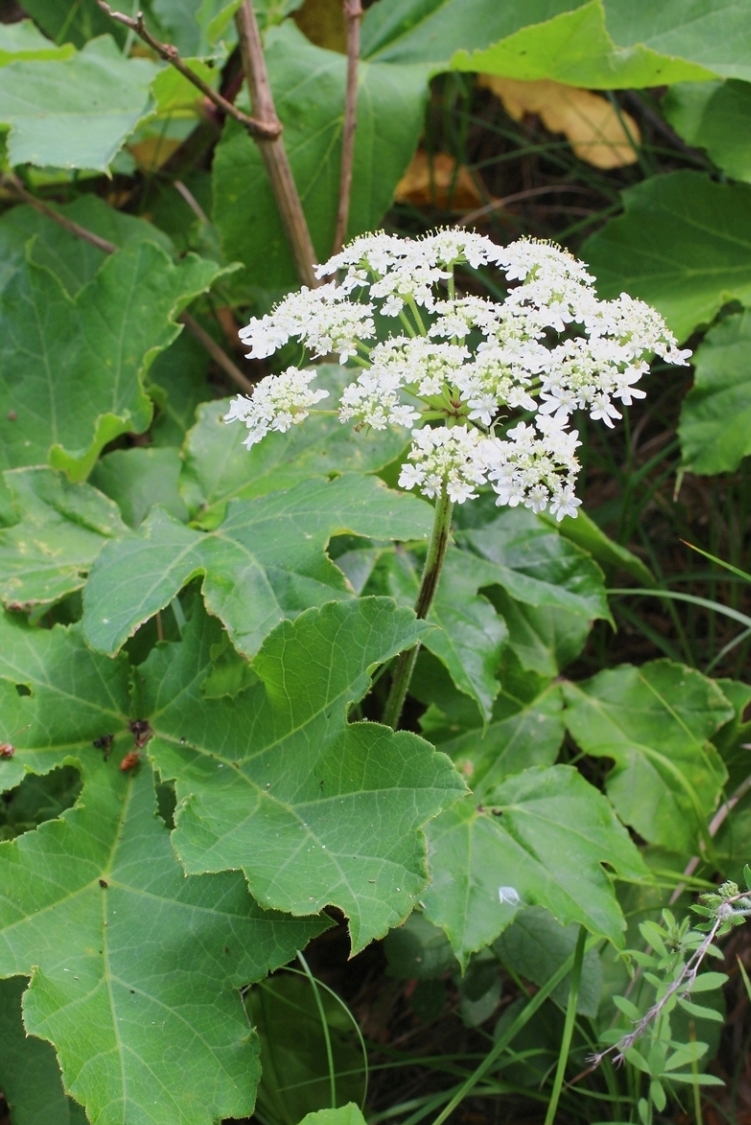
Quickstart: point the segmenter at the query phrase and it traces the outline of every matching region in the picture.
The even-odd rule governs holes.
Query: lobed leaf
[[[662,659],[636,668],[630,665],[604,671],[583,683],[562,685],[566,702],[565,721],[569,731],[585,753],[616,761],[606,780],[606,791],[622,819],[650,842],[684,854],[694,854],[728,776],[725,766],[709,739],[725,723],[732,719],[735,712],[717,684],[694,670]]]
[[[151,60],[143,58],[124,58],[111,36],[104,35],[89,42],[73,57],[55,60],[13,62],[0,70],[0,118],[9,129],[8,158],[12,165],[33,164],[43,167],[76,168],[106,171],[127,136],[146,112],[150,101],[149,87],[159,70]]]
[[[122,520],[117,505],[86,483],[70,483],[61,475],[47,468],[38,467],[8,471],[3,475],[20,522],[14,526],[0,530],[0,598],[7,607],[14,609],[50,604],[85,585],[85,576],[104,541],[127,534],[128,529]]]
[[[47,462],[66,470],[74,480],[88,476],[103,446],[123,432],[147,429],[153,408],[143,386],[144,377],[156,355],[170,344],[181,331],[174,318],[194,297],[208,288],[221,270],[215,263],[191,255],[174,265],[160,247],[144,241],[118,250],[103,263],[95,278],[71,299],[50,271],[29,262],[8,284],[0,301],[0,436],[3,442],[5,464],[10,467]]]
[[[588,554],[560,535],[528,510],[518,508],[503,510],[494,521],[482,527],[458,532],[457,541],[471,552],[464,565],[476,575],[478,583],[489,587],[495,585],[501,586],[515,600],[536,607],[555,607],[587,619],[598,618],[611,619],[601,570]]]
[[[50,1045],[37,1038],[27,1036],[22,1022],[21,1001],[27,982],[21,976],[0,981],[0,1088],[13,1115],[13,1125],[87,1125],[87,1119],[81,1106],[65,1095],[54,1052]]]
[[[21,205],[8,209],[0,218],[0,290],[4,288],[15,273],[24,268],[27,259],[47,268],[54,274],[69,296],[74,297],[83,286],[93,280],[106,255],[103,251],[77,236],[31,206]],[[134,242],[151,241],[162,247],[169,255],[173,249],[170,238],[151,223],[108,206],[99,196],[88,194],[80,196],[68,205],[54,207],[62,217],[78,224],[95,234],[121,248]]]
[[[87,765],[87,781],[78,806],[13,842],[0,845],[0,974],[33,978],[23,1000],[26,1031],[55,1044],[66,1090],[85,1106],[91,1125],[175,1125],[210,1125],[222,1118],[250,1115],[260,1071],[254,1039],[237,988],[288,961],[299,947],[327,925],[319,919],[298,920],[261,910],[250,898],[239,873],[186,878],[170,847],[168,830],[157,816],[151,772],[143,762],[135,774],[122,774],[115,761]]]
[[[616,0],[529,0],[525,3],[499,5],[488,0],[381,0],[377,8],[368,11],[363,26],[363,51],[366,56],[385,61],[404,63],[431,63],[436,71],[453,67],[501,75],[522,80],[549,79],[590,88],[640,87],[711,78],[717,74],[747,79],[751,73],[748,66],[748,4],[743,0],[692,0],[689,13],[681,0],[670,0],[655,7],[643,0],[625,7]]]
[[[215,526],[224,518],[227,503],[232,499],[249,498],[293,487],[313,477],[324,477],[345,472],[378,472],[404,451],[407,435],[392,428],[381,432],[357,433],[350,424],[343,425],[337,417],[312,414],[303,425],[295,426],[285,433],[271,432],[249,449],[242,444],[248,434],[242,425],[224,425],[223,420],[228,408],[227,400],[222,400],[199,408],[197,423],[187,436],[180,490],[192,514],[207,528]],[[333,364],[317,366],[317,383],[337,398],[352,378],[352,372]]]
[[[470,953],[493,941],[514,919],[521,905],[544,906],[563,926],[576,921],[622,948],[625,924],[610,878],[601,866],[604,861],[620,876],[639,879],[648,871],[625,829],[619,824],[608,801],[572,767],[560,765],[547,768],[534,767],[512,776],[486,795],[483,806],[476,807],[470,796],[431,822],[427,827],[431,883],[421,897],[427,918],[445,930],[460,961],[465,964]]]
[[[689,471],[711,475],[735,470],[745,456],[751,453],[751,381],[747,360],[751,331],[751,316],[746,312],[725,318],[707,334],[695,356],[695,383],[682,403],[679,429],[684,467]]]
[[[504,622],[487,599],[478,593],[478,586],[482,580],[475,575],[465,553],[449,547],[446,553],[437,591],[427,621],[438,627],[426,636],[424,646],[443,662],[458,689],[475,700],[485,721],[491,718],[494,700],[501,686],[496,678],[502,648],[508,633]],[[388,592],[402,605],[414,605],[419,587],[421,569],[412,556],[399,551],[383,559]]]
[[[366,722],[347,723],[348,708],[368,691],[370,670],[422,637],[428,628],[405,609],[396,609],[391,599],[367,598],[308,610],[292,622],[283,622],[265,641],[252,666],[260,682],[230,699],[205,699],[200,687],[212,669],[212,648],[221,639],[221,627],[197,606],[181,643],[159,646],[139,669],[140,713],[148,717],[154,734],[148,750],[162,777],[175,780],[178,799],[174,845],[188,873],[242,868],[255,897],[263,904],[299,915],[317,911],[327,904],[337,905],[349,918],[354,952],[405,918],[426,882],[423,824],[463,793],[463,783],[446,758],[417,736]]]
[[[453,722],[452,708],[444,712],[435,703],[421,719],[421,727],[426,736],[448,755],[471,784],[473,792],[479,800],[507,777],[533,766],[551,766],[555,763],[565,732],[563,721],[563,701],[558,685],[541,681],[533,682],[527,692],[507,674],[505,666],[501,671],[502,685],[489,722],[482,728],[475,723]]]
[[[623,193],[625,212],[586,241],[581,252],[597,279],[600,296],[615,297],[624,291],[656,307],[680,341],[685,339],[697,326],[710,323],[724,303],[736,299],[746,304],[751,298],[751,220],[749,216],[751,185],[716,183],[701,172],[679,171],[653,177]]]
[[[94,743],[113,735],[112,754],[118,758],[134,743],[127,724],[134,718],[130,700],[130,668],[124,654],[113,660],[94,653],[83,643],[78,625],[67,629],[59,624],[50,630],[31,627],[21,616],[4,613],[0,619],[0,738],[14,747],[13,757],[0,759],[0,790],[10,789],[19,783],[25,772],[43,774],[68,763],[79,765],[86,759]],[[100,755],[108,752],[109,747],[103,743]]]
[[[97,650],[114,654],[139,625],[168,604],[186,583],[200,574],[206,607],[224,622],[235,646],[248,657],[254,655],[269,632],[286,617],[293,617],[309,606],[352,596],[342,573],[328,558],[324,550],[332,535],[348,532],[379,538],[404,538],[428,534],[432,520],[432,508],[415,498],[386,490],[376,479],[351,475],[329,482],[314,479],[293,489],[250,500],[232,500],[225,521],[214,531],[206,533],[182,525],[161,508],[155,508],[136,534],[105,547],[94,563],[84,597],[83,629],[87,641]]]

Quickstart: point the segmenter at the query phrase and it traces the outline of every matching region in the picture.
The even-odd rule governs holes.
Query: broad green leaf
[[[300,1125],[365,1125],[365,1120],[359,1107],[351,1103],[335,1109],[324,1109],[307,1115],[301,1120]]]
[[[168,348],[157,357],[148,374],[147,389],[156,406],[156,416],[150,428],[153,446],[182,447],[189,430],[195,425],[197,410],[200,404],[215,397],[216,391],[207,378],[208,364],[208,355],[205,350],[191,334],[183,331]]]
[[[676,131],[691,146],[704,149],[715,164],[733,178],[747,182],[751,181],[751,154],[746,139],[751,121],[751,83],[731,79],[725,82],[687,83],[673,86],[662,101],[661,108],[667,119]]]
[[[604,0],[607,26],[612,37],[625,54],[641,46],[662,56],[667,63],[677,59],[690,60],[712,73],[727,77],[751,78],[751,29],[749,0],[662,0],[656,4],[649,0],[632,0],[625,5],[619,0]],[[677,80],[666,67],[662,81],[667,83]]]
[[[562,12],[544,23],[521,29],[488,49],[469,54],[463,49],[452,57],[452,68],[485,72],[516,79],[529,80],[550,79],[571,85],[598,88],[646,87],[657,84],[710,78],[714,72],[688,60],[669,56],[644,47],[639,41],[626,51],[617,47],[606,26],[606,8],[601,0],[592,0],[575,10]],[[521,14],[529,6],[518,1],[510,6]]]
[[[441,660],[458,688],[475,700],[484,719],[489,720],[493,711],[493,703],[500,686],[496,678],[503,644],[507,637],[506,625],[486,597],[478,594],[478,578],[467,564],[466,554],[449,546],[446,553],[437,592],[427,620],[437,628],[426,636],[424,646]],[[383,559],[382,569],[385,573],[386,590],[402,605],[414,606],[419,586],[422,562],[405,552],[391,553]]]
[[[71,44],[59,46],[43,36],[31,20],[23,19],[18,22],[0,25],[0,67],[17,60],[57,60],[70,58],[76,53]]]
[[[188,873],[242,868],[254,896],[264,905],[302,915],[333,903],[349,917],[353,952],[406,918],[426,882],[424,823],[463,794],[464,785],[446,757],[415,735],[367,722],[347,723],[348,708],[368,690],[371,670],[420,638],[428,627],[390,599],[368,598],[306,611],[294,622],[283,622],[265,641],[252,666],[261,682],[231,699],[205,699],[199,687],[210,671],[212,647],[221,639],[221,627],[197,606],[181,643],[158,646],[139,669],[140,709],[155,733],[147,748],[162,777],[175,780],[178,802],[173,843]]]
[[[596,275],[600,297],[616,297],[622,290],[655,306],[681,341],[698,326],[710,323],[724,303],[735,299],[745,303],[751,300],[751,185],[716,183],[700,172],[678,171],[651,178],[623,193],[625,214],[611,221],[583,245],[581,254]]]
[[[610,618],[601,570],[588,554],[560,535],[526,509],[503,510],[493,522],[482,527],[459,532],[456,539],[471,552],[466,565],[473,568],[482,586],[500,585],[514,599],[536,607],[550,606],[563,609],[584,618]]]
[[[46,35],[56,42],[71,43],[81,48],[89,39],[110,33],[116,38],[119,43],[124,43],[127,33],[125,28],[111,20],[98,5],[97,0],[25,0],[24,11],[32,17]]]
[[[25,773],[44,774],[67,763],[78,764],[87,759],[95,742],[101,743],[98,753],[118,761],[132,748],[133,740],[128,724],[135,717],[130,700],[130,668],[124,654],[113,660],[94,653],[82,642],[78,625],[67,629],[58,625],[50,630],[32,627],[19,615],[4,613],[0,618],[0,740],[15,747],[13,757],[0,759],[0,790],[8,790],[19,784]]]
[[[152,9],[159,21],[169,42],[175,45],[182,56],[187,59],[209,53],[209,43],[197,17],[201,5],[201,0],[152,0]],[[197,61],[191,58],[191,62]]]
[[[61,766],[44,775],[26,774],[19,785],[4,793],[0,807],[0,840],[8,840],[37,827],[45,821],[57,818],[67,809],[74,805],[80,794],[82,783],[79,770],[73,766]]]
[[[679,429],[684,465],[687,470],[705,475],[736,470],[743,458],[751,453],[751,375],[748,364],[749,347],[751,343],[751,314],[746,312],[725,318],[709,332],[695,356],[695,383],[682,404]]]
[[[743,0],[693,0],[687,13],[685,3],[663,3],[655,8],[643,2],[625,7],[616,0],[524,0],[500,5],[489,0],[382,0],[367,13],[363,27],[363,51],[366,56],[394,63],[431,63],[436,71],[450,66],[522,79],[550,78],[566,83],[597,88],[637,87],[711,78],[715,74],[743,77],[751,73],[748,63],[748,4]],[[732,42],[727,32],[731,25],[736,35]]]
[[[488,596],[505,621],[509,632],[508,643],[523,668],[549,678],[554,677],[578,656],[586,643],[592,623],[581,616],[559,606],[533,606],[517,600],[500,587],[494,587],[488,591]]]
[[[432,63],[436,69],[445,68],[457,50],[471,51],[484,49],[518,32],[529,25],[545,23],[562,13],[573,12],[581,6],[581,0],[528,0],[500,5],[493,0],[380,0],[367,13],[362,26],[362,52],[365,57],[396,63]]]
[[[30,206],[20,205],[6,211],[0,219],[0,290],[4,288],[14,273],[23,268],[29,253],[35,264],[49,267],[72,298],[84,285],[92,280],[106,256],[104,252],[68,231]],[[172,252],[171,240],[152,224],[108,206],[98,195],[85,194],[67,205],[56,207],[59,213],[119,247],[135,242],[152,241],[163,247],[168,254]],[[26,246],[33,237],[32,247]]]
[[[549,912],[539,907],[530,907],[519,912],[511,926],[496,940],[493,947],[504,963],[521,976],[541,987],[561,967],[574,952],[577,942],[578,926],[572,924],[566,927],[560,926]],[[592,1018],[597,1016],[602,986],[602,975],[599,956],[594,948],[585,953],[576,1012]],[[566,977],[552,993],[551,998],[565,1011],[569,995],[570,977]]]
[[[117,506],[88,484],[67,482],[66,477],[42,467],[7,471],[4,476],[20,521],[14,526],[0,530],[0,598],[7,607],[17,609],[52,603],[84,585],[85,575],[105,540],[128,534]]]
[[[158,246],[144,242],[128,246],[107,258],[92,281],[71,298],[47,269],[28,263],[8,284],[0,301],[0,433],[7,467],[50,461],[55,468],[64,468],[74,480],[87,476],[103,446],[125,431],[145,431],[151,419],[152,405],[143,388],[144,377],[156,355],[171,343],[181,330],[174,319],[193,297],[207,289],[221,270],[216,264],[191,255],[175,265]]]
[[[200,408],[198,423],[188,436],[184,452],[185,467],[181,479],[180,490],[192,514],[200,518],[202,526],[214,526],[224,517],[227,502],[234,498],[248,498],[292,487],[314,477],[322,477],[345,472],[376,472],[398,457],[405,447],[405,435],[394,429],[369,433],[355,432],[352,426],[342,424],[337,417],[311,415],[303,425],[293,427],[286,433],[271,433],[249,450],[242,444],[248,433],[240,424],[225,425],[222,420],[228,409],[228,402],[224,400]],[[345,384],[352,380],[352,372],[335,365],[321,365],[317,382],[337,396]]]
[[[331,251],[338,203],[346,56],[312,45],[289,20],[266,35],[266,58],[277,111],[283,124],[286,148],[319,259],[325,262]],[[391,67],[362,61],[358,71],[357,123],[348,238],[377,227],[391,203],[395,187],[413,156],[422,127],[427,88],[425,67]],[[213,161],[214,217],[229,261],[240,259],[246,268],[232,280],[233,287],[279,290],[297,285],[297,274],[259,150],[243,129],[229,120]]]
[[[648,841],[687,855],[694,854],[721,792],[728,773],[709,738],[735,713],[717,684],[696,671],[666,660],[657,660],[638,668],[628,665],[601,672],[587,682],[564,684],[565,722],[571,734],[586,754],[611,759],[616,763],[606,779],[606,791],[622,819]]]
[[[728,786],[731,793],[747,778],[749,771],[748,749],[745,743],[751,742],[751,722],[744,719],[751,700],[751,685],[723,678],[715,681],[735,712],[730,721],[720,728],[713,737],[712,741],[728,769]]]
[[[424,734],[452,759],[478,799],[483,800],[486,794],[510,775],[518,773],[532,766],[551,766],[555,763],[565,732],[562,713],[563,703],[559,687],[507,663],[501,669],[501,691],[493,706],[492,718],[485,728],[465,722],[468,729],[456,729],[454,710],[442,711],[440,701],[433,703],[421,720],[421,728]]]
[[[158,504],[178,520],[188,520],[187,509],[178,492],[178,481],[182,466],[179,450],[172,448],[135,447],[127,450],[116,450],[101,458],[95,466],[90,479],[92,484],[116,503],[126,523],[133,528],[138,527],[151,509]]]
[[[336,996],[319,987],[317,997],[309,980],[289,974],[279,974],[250,990],[247,1009],[259,1036],[262,1075],[257,1094],[257,1116],[278,1125],[296,1125],[308,1112],[312,1118],[332,1101],[329,1062],[322,1024],[325,1017],[335,1074],[335,1090],[337,1103],[351,1099],[362,1099],[364,1092],[363,1053],[353,1034],[353,1024]],[[342,1110],[329,1111],[336,1117],[342,1116]],[[319,1010],[317,999],[323,1008],[323,1017]]]
[[[269,632],[286,617],[292,617],[311,605],[352,596],[342,572],[326,557],[325,548],[331,536],[347,532],[379,538],[405,538],[428,534],[432,521],[432,508],[411,496],[390,492],[376,479],[351,475],[330,482],[314,480],[290,490],[248,500],[234,500],[229,504],[225,521],[215,530],[207,533],[182,525],[161,508],[155,508],[137,533],[107,548],[98,556],[85,591],[83,627],[87,641],[97,650],[113,654],[143,622],[168,604],[184,585],[198,575],[203,576],[202,589],[208,611],[223,620],[237,649],[252,658]]]
[[[625,924],[610,879],[601,866],[606,861],[619,876],[638,879],[646,874],[646,867],[624,828],[620,825],[608,801],[572,767],[560,765],[547,768],[531,768],[510,777],[488,794],[479,809],[470,796],[427,825],[431,882],[421,897],[427,918],[445,930],[460,961],[465,965],[469,954],[496,939],[524,905],[544,906],[563,926],[576,921],[620,947]]]
[[[654,576],[641,559],[620,544],[609,538],[594,520],[579,508],[576,519],[566,515],[560,523],[547,513],[542,513],[542,519],[550,526],[556,526],[560,534],[586,551],[605,571],[624,570],[646,586],[657,585]]]
[[[9,127],[8,157],[12,165],[33,164],[43,167],[74,168],[106,171],[125,139],[148,109],[150,98],[149,87],[157,72],[156,64],[145,58],[124,58],[110,35],[89,42],[75,57],[59,60],[12,62],[0,71],[0,120]]]
[[[13,1125],[87,1125],[87,1120],[82,1107],[65,1096],[54,1052],[50,1045],[39,1039],[27,1036],[23,1026],[21,1012],[21,998],[27,983],[22,977],[0,980],[0,1086],[12,1114]]]
[[[23,1000],[26,1030],[55,1044],[67,1091],[85,1106],[92,1125],[174,1125],[213,1125],[218,1118],[251,1114],[259,1071],[257,1042],[249,1027],[237,988],[281,965],[327,924],[317,919],[297,920],[260,909],[250,898],[239,873],[186,878],[171,849],[168,831],[158,816],[151,772],[145,763],[129,774],[102,762],[90,768],[79,806],[11,843],[0,845],[0,974],[34,976]]]

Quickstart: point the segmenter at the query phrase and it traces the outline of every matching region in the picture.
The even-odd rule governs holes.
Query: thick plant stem
[[[553,1125],[555,1119],[565,1074],[575,1023],[586,939],[586,929],[580,926],[571,976],[564,1027],[551,1097],[549,1102],[544,1125]]]
[[[309,230],[287,155],[280,128],[279,134],[270,138],[255,138],[262,156],[282,222],[291,248],[298,274],[302,283],[312,288],[319,284],[314,271],[316,256]],[[269,126],[279,125],[267,71],[260,34],[251,0],[244,0],[235,16],[244,71],[250,94],[255,117]]]
[[[437,588],[449,538],[453,503],[448,497],[445,486],[436,503],[433,529],[415,605],[415,612],[418,619],[425,619],[429,613]],[[419,643],[400,654],[397,660],[389,696],[383,714],[383,723],[397,729],[420,647]]]
[[[363,14],[361,0],[344,0],[344,12],[347,23],[347,72],[344,121],[338,210],[332,255],[337,255],[345,243],[349,216],[354,153],[354,144],[356,124],[357,81],[360,49],[360,26]]]

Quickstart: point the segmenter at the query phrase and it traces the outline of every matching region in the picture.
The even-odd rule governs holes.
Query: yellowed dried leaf
[[[480,207],[486,201],[480,194],[467,168],[463,165],[457,166],[454,157],[446,153],[429,154],[423,150],[418,150],[395,191],[395,202],[408,202],[416,206],[430,206],[458,211],[468,211]]]
[[[579,158],[599,168],[608,169],[635,163],[639,159],[635,148],[642,142],[637,122],[627,112],[617,110],[604,96],[578,88],[564,85],[551,80],[525,81],[483,74],[479,76],[480,85],[490,89],[503,102],[506,112],[516,121],[528,114],[536,114],[551,133],[564,133]]]
[[[146,172],[152,172],[159,169],[177,150],[183,142],[181,139],[161,136],[152,136],[126,146],[134,158],[140,170]]]
[[[305,0],[301,8],[292,13],[292,18],[306,37],[317,46],[346,54],[346,23],[343,10],[342,0]]]

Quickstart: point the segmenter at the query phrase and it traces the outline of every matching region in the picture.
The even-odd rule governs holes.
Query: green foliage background
[[[391,977],[415,983],[413,1012],[437,1019],[450,981],[466,1028],[495,1019],[502,988],[518,987],[491,1034],[509,1053],[500,1093],[526,1096],[554,1065],[579,925],[588,932],[572,1066],[611,1022],[625,973],[616,952],[635,940],[633,919],[666,903],[691,857],[702,857],[690,889],[738,873],[751,845],[750,805],[742,799],[713,840],[712,817],[748,775],[744,660],[751,628],[737,585],[720,597],[717,570],[700,573],[707,646],[699,653],[693,617],[683,618],[649,536],[636,528],[667,478],[722,478],[728,505],[748,492],[751,327],[751,0],[510,0],[376,0],[363,19],[349,238],[387,223],[409,234],[457,215],[391,204],[420,140],[446,143],[461,160],[482,128],[518,162],[548,146],[549,176],[606,198],[588,217],[551,231],[587,260],[603,297],[626,292],[652,303],[695,352],[694,386],[663,370],[650,375],[650,395],[677,403],[669,452],[642,464],[583,435],[589,500],[607,474],[621,491],[563,524],[479,500],[458,511],[440,588],[427,623],[412,613],[432,507],[394,487],[405,445],[397,434],[354,434],[326,417],[247,449],[221,422],[231,388],[183,323],[185,310],[241,363],[235,329],[298,282],[260,151],[237,123],[212,118],[190,84],[140,49],[92,0],[25,0],[23,20],[0,24],[0,118],[3,178],[0,234],[0,741],[0,1009],[0,1084],[14,1125],[204,1125],[257,1112],[262,1125],[361,1124],[356,1105],[334,1110],[324,1076],[335,1063],[346,1098],[360,1096],[359,1058],[337,1000],[286,974],[267,978],[335,924],[345,925],[352,954],[381,938]],[[278,115],[317,255],[328,257],[338,206],[346,57],[304,35],[290,3],[256,3]],[[600,89],[618,107],[640,105],[660,137],[629,172],[601,175],[572,158],[563,141],[528,143],[471,107],[476,73]],[[217,0],[150,0],[145,20],[216,88],[239,75],[232,6]],[[389,661],[421,640],[406,731],[379,724]],[[612,659],[614,622],[647,638],[646,658]],[[524,1053],[523,981],[540,988],[531,1063]],[[287,1061],[290,1020],[323,1019],[326,1052],[312,1031]],[[585,1112],[635,1114],[638,1063],[628,1091]],[[491,205],[488,232],[503,241],[525,231]],[[729,553],[740,563],[749,508],[736,506]],[[467,273],[466,285],[497,295],[497,279]],[[77,236],[71,222],[112,244],[111,253]],[[425,1098],[411,1125],[448,1101]],[[321,376],[335,388],[347,377],[331,363]],[[655,595],[668,628],[649,624]],[[735,634],[716,632],[729,609]],[[621,603],[624,582],[642,601]],[[18,184],[43,208],[19,200]]]

